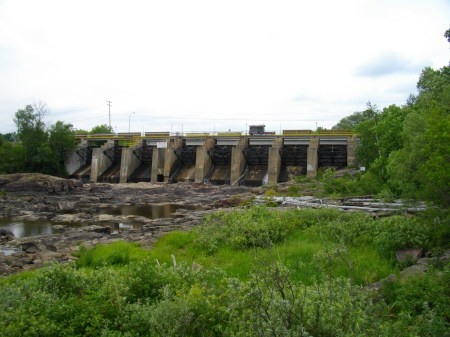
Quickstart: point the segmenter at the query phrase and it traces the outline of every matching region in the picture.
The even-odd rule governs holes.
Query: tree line
[[[17,131],[13,133],[0,134],[0,174],[23,172],[30,172],[41,173],[64,177],[68,175],[64,166],[64,162],[67,152],[75,149],[75,131],[85,134],[90,133],[112,133],[112,128],[106,124],[94,126],[90,132],[82,130],[75,130],[72,124],[59,121],[53,124],[46,124],[44,120],[48,112],[47,106],[43,102],[31,105],[26,105],[23,109],[19,109],[15,114],[14,121],[16,125]]]
[[[357,157],[360,164],[369,170],[361,179],[363,183],[370,179],[374,182],[374,192],[382,192],[389,193],[396,197],[412,198],[427,200],[447,207],[450,203],[450,66],[445,66],[437,71],[429,67],[423,70],[417,83],[418,95],[411,95],[403,106],[391,105],[381,110],[375,105],[369,102],[365,111],[355,113],[342,119],[334,128],[354,129],[359,135],[359,146],[357,150]]]

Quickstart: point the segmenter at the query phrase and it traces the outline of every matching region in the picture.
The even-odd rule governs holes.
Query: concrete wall
[[[200,146],[196,149],[195,180],[196,183],[202,183],[206,175],[210,169],[212,165],[212,161],[208,153],[208,149],[214,148],[215,142],[215,138],[207,138],[202,146]]]
[[[81,156],[76,153],[78,149],[79,150],[83,148],[87,148],[89,145],[87,141],[86,140],[82,140],[82,142],[78,144],[76,150],[68,152],[67,154],[64,162],[65,168],[69,175],[71,175],[74,173],[86,164],[86,163]]]
[[[174,150],[181,147],[183,143],[182,139],[180,138],[174,138],[176,139],[171,139],[166,150],[164,166],[164,182],[169,182],[171,170],[174,164],[177,159],[177,157],[174,152]]]
[[[347,139],[347,166],[350,167],[357,167],[356,149],[357,145],[357,141],[356,136],[352,136]]]
[[[248,145],[248,141],[247,137],[241,137],[241,138],[236,146],[232,148],[231,165],[230,185],[235,185],[238,181],[241,176],[242,176],[246,163],[243,151]]]
[[[141,163],[137,156],[132,152],[142,146],[142,140],[140,143],[131,147],[126,148],[122,148],[121,162],[120,171],[120,183],[126,183],[135,170],[139,167]]]
[[[163,148],[154,148],[152,156],[152,161],[151,178],[151,182],[154,183],[158,182],[158,176],[163,177],[162,181],[164,181],[164,169],[166,152],[167,149]]]
[[[271,185],[277,184],[280,175],[281,169],[281,159],[280,150],[283,145],[283,138],[276,138],[272,145],[269,149],[268,170],[268,184]]]
[[[96,182],[102,173],[106,171],[112,164],[112,160],[107,157],[104,153],[107,149],[114,146],[114,140],[108,140],[105,144],[98,148],[93,149],[92,156],[91,172],[90,181],[92,182]]]
[[[319,139],[317,136],[313,136],[310,140],[309,146],[307,152],[307,177],[315,177],[317,173],[318,167],[318,155],[319,143]]]

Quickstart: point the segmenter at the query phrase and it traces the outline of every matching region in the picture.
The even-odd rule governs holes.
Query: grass
[[[129,243],[120,241],[107,245],[98,245],[94,248],[88,249],[81,245],[79,251],[73,255],[80,257],[77,261],[77,266],[96,268],[103,266],[116,265],[125,265],[133,261],[136,261],[145,257],[148,256],[149,252],[141,247],[139,243]]]
[[[243,211],[234,215],[244,220],[242,226],[246,226],[253,221],[252,229],[261,221],[274,222],[285,222],[288,229],[287,235],[273,244],[270,250],[263,246],[257,247],[250,245],[242,247],[233,245],[234,241],[226,242],[220,239],[216,249],[210,250],[205,246],[198,243],[211,237],[211,231],[196,230],[188,232],[172,232],[167,234],[158,241],[151,250],[142,249],[138,244],[119,242],[109,245],[100,245],[92,249],[80,248],[78,266],[95,268],[107,265],[125,265],[146,257],[163,264],[173,265],[172,254],[178,263],[199,264],[208,269],[217,267],[225,271],[227,275],[244,281],[248,280],[251,271],[257,264],[267,262],[270,257],[281,260],[289,270],[293,279],[309,285],[329,277],[344,277],[351,278],[355,284],[362,285],[373,283],[396,271],[395,263],[388,257],[384,257],[374,245],[364,243],[343,245],[331,235],[321,232],[313,222],[315,216],[321,216],[324,223],[328,221],[328,225],[323,227],[324,232],[333,222],[335,217],[341,216],[358,222],[362,219],[330,211],[267,211],[267,208]],[[219,226],[213,230],[220,231],[229,225],[218,224],[215,218],[215,223],[208,226]],[[233,230],[240,231],[239,226]]]

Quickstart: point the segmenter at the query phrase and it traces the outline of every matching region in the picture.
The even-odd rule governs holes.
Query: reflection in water
[[[165,204],[154,204],[150,205],[128,205],[116,207],[108,207],[100,209],[100,214],[121,215],[126,216],[130,215],[143,216],[153,219],[162,218],[168,218],[175,217],[174,213],[179,209],[190,210],[200,210],[203,208],[201,206],[191,205]]]
[[[19,249],[14,248],[10,247],[5,247],[0,245],[0,253],[2,253],[6,256],[12,255],[13,254],[19,252]]]
[[[40,235],[45,234],[53,234],[62,232],[61,230],[57,230],[53,228],[51,223],[47,222],[8,222],[6,223],[0,223],[0,228],[6,229],[11,231],[14,235],[16,237],[20,238]]]
[[[168,204],[138,205],[131,206],[109,207],[100,209],[100,214],[122,215],[126,216],[129,215],[144,216],[151,219],[164,218],[172,218],[177,216],[173,214],[178,210],[201,210],[203,206],[195,205],[183,205],[166,203]],[[62,233],[65,229],[56,229],[52,226],[56,223],[44,222],[22,222],[15,221],[11,222],[0,222],[0,228],[6,229],[10,231],[18,238],[30,237],[40,235],[46,235]],[[121,223],[113,225],[113,232],[119,232],[123,230],[139,229],[142,225],[136,225]],[[12,248],[0,246],[0,252],[6,253],[4,255],[10,255],[16,251]]]

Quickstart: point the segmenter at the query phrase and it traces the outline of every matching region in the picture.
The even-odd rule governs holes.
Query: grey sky
[[[105,100],[112,101],[112,126],[119,132],[127,132],[130,119],[132,131],[187,131],[244,130],[246,124],[265,124],[269,130],[315,128],[315,126],[330,127],[343,117],[364,109],[367,100],[382,107],[392,104],[403,104],[410,93],[414,92],[421,69],[426,66],[439,68],[449,63],[449,46],[442,34],[449,28],[450,4],[443,0],[413,1],[394,0],[310,1],[191,0],[187,1],[25,0],[0,0],[0,133],[14,131],[14,113],[27,104],[40,101],[46,102],[50,110],[48,121],[64,120],[79,128],[89,129],[94,125],[108,123],[108,108]]]

